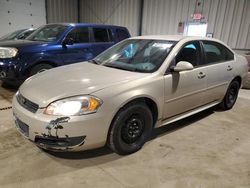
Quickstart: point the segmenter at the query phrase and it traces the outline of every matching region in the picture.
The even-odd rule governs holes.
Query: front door
[[[61,57],[64,63],[64,64],[68,64],[85,61],[93,58],[94,56],[92,47],[90,43],[89,44],[90,40],[89,28],[87,27],[77,27],[70,31],[66,37],[66,38],[70,38],[73,40],[73,44],[67,45],[62,46],[62,48]]]
[[[207,85],[206,71],[207,71],[205,67],[200,67],[198,66],[203,59],[201,53],[201,47],[199,41],[194,41],[185,44],[179,52],[173,61],[173,64],[170,66],[175,66],[178,62],[182,61],[186,61],[190,63],[194,66],[193,70],[184,71],[180,72],[170,72],[164,76],[165,84],[165,94],[164,109],[163,118],[164,120],[169,118],[175,116],[193,109],[204,104],[204,100],[205,92]]]

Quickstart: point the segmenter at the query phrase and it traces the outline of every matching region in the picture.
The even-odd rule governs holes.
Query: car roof
[[[144,39],[161,40],[176,41],[187,40],[185,41],[194,40],[205,40],[216,41],[221,43],[221,41],[217,40],[218,39],[203,37],[191,36],[175,35],[145,35],[143,36],[138,36],[130,38],[132,39]]]
[[[46,25],[58,25],[73,26],[91,26],[89,27],[93,26],[92,27],[96,26],[109,27],[110,27],[125,28],[126,28],[126,27],[114,25],[101,24],[87,23],[53,23],[49,24]]]
[[[128,38],[131,39],[140,39],[157,40],[162,40],[173,41],[177,42],[181,41],[185,43],[186,42],[197,40],[202,40],[213,41],[221,44],[227,47],[231,52],[235,53],[228,45],[221,41],[217,39],[213,38],[203,37],[195,36],[191,36],[175,35],[145,35],[143,36],[139,36]]]

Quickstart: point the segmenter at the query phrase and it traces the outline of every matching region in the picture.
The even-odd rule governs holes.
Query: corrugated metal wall
[[[144,4],[142,34],[177,34],[178,22],[184,22],[193,21],[191,16],[195,10],[201,12],[208,24],[208,33],[213,33],[214,37],[222,40],[234,48],[246,48],[250,49],[250,0],[144,0]],[[130,31],[133,36],[139,34],[140,0],[80,0],[80,22],[112,24],[126,26]],[[78,18],[77,8],[77,0],[47,0],[47,18],[49,23],[54,22],[77,22]]]
[[[47,8],[46,13],[47,11],[47,21],[48,23],[63,22],[77,22],[78,20],[78,7],[77,0],[46,0],[46,4]]]
[[[16,30],[30,28],[30,27],[34,27],[36,28],[46,23],[46,17],[45,0],[7,0],[9,1],[4,0],[0,0],[0,23],[1,27],[0,32],[0,37],[8,33],[12,32]]]
[[[138,14],[140,11],[140,0],[81,0],[80,3],[80,21],[83,22],[90,23],[94,23],[111,24],[125,26],[129,29],[132,35],[138,35],[139,31],[139,18]]]
[[[178,34],[177,30],[178,24],[181,20],[181,22],[193,21],[191,16],[195,11],[201,11],[208,23],[208,33],[213,33],[213,37],[220,39],[225,42],[230,46],[234,48],[246,48],[250,49],[250,0],[144,0],[144,6],[143,29],[142,34]],[[200,3],[200,6],[197,4]]]

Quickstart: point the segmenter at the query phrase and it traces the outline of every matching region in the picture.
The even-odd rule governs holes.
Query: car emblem
[[[21,99],[20,99],[22,104],[25,104],[26,101],[25,98],[21,97]]]

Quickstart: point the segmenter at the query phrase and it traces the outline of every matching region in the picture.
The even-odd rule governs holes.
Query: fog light
[[[6,72],[2,71],[0,73],[0,78],[5,78],[6,76]]]

